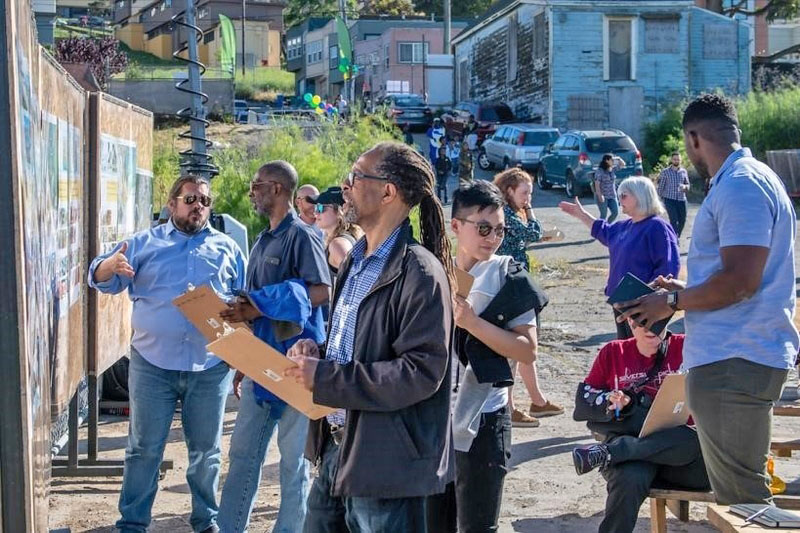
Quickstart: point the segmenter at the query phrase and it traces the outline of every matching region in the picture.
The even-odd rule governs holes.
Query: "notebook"
[[[763,504],[736,504],[730,506],[730,511],[735,514],[747,518],[754,516],[752,522],[771,528],[796,528],[800,527],[800,515],[790,511],[776,507]],[[755,516],[758,512],[762,513]]]
[[[606,303],[613,304],[634,300],[642,296],[655,292],[655,290],[650,287],[636,276],[628,272],[624,276],[612,293]],[[659,335],[663,332],[672,316],[672,315],[655,323],[647,327],[654,334]]]

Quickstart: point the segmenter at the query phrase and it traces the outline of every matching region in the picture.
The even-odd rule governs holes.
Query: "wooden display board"
[[[91,94],[89,118],[92,133],[90,155],[90,195],[92,199],[89,216],[91,223],[89,251],[92,258],[112,250],[119,243],[139,231],[149,228],[152,208],[152,139],[153,119],[152,114],[128,103],[105,94]],[[89,294],[89,373],[98,376],[120,358],[128,354],[132,334],[131,321],[132,303],[126,294],[106,295],[93,291]]]

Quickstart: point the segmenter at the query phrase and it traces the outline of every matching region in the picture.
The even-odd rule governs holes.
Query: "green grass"
[[[253,69],[248,69],[243,76],[240,68],[236,70],[235,85],[236,97],[240,98],[262,100],[272,99],[277,94],[283,94],[289,96],[294,95],[294,76],[291,72],[269,67],[261,67]]]
[[[147,52],[133,50],[125,43],[120,41],[119,48],[128,55],[130,63],[135,63],[138,65],[145,67],[173,67],[180,66],[182,62],[172,59],[163,59]]]
[[[65,25],[56,25],[54,32],[54,39],[61,39],[76,36],[103,37],[113,35],[113,31],[109,28],[97,27],[89,27]]]

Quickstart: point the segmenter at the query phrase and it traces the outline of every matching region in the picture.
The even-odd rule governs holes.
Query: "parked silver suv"
[[[485,171],[495,167],[508,168],[520,165],[525,169],[533,171],[537,170],[544,147],[554,142],[559,136],[559,130],[555,128],[532,124],[506,124],[499,127],[492,137],[486,139],[480,149],[478,160],[479,167]]]

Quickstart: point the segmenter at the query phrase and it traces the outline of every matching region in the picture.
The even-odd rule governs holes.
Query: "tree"
[[[386,15],[390,16],[411,15],[417,14],[412,0],[367,0],[365,3],[361,13],[365,15]]]
[[[772,21],[778,19],[792,20],[800,14],[800,0],[770,0],[764,5],[753,10],[747,10],[747,0],[735,0],[731,6],[726,8],[722,7],[721,2],[714,0],[714,7],[720,6],[718,11],[731,17],[740,14],[748,16],[765,16],[768,21]]]
[[[102,88],[106,86],[108,78],[112,75],[124,71],[128,64],[128,55],[120,49],[118,40],[112,37],[95,38],[91,37],[70,37],[56,41],[55,56],[60,63],[85,63],[89,65],[94,76]]]
[[[284,17],[287,27],[293,26],[302,22],[309,17],[335,17],[340,13],[338,0],[290,0],[287,8],[284,13]],[[359,13],[356,0],[345,0],[347,15],[353,17]]]
[[[486,11],[497,0],[451,0],[451,15],[454,17],[477,17]],[[428,15],[433,14],[437,16],[443,16],[443,0],[415,0],[414,3],[417,11]]]
[[[95,16],[105,17],[110,15],[111,11],[110,2],[107,0],[94,0],[88,3],[89,14]]]

